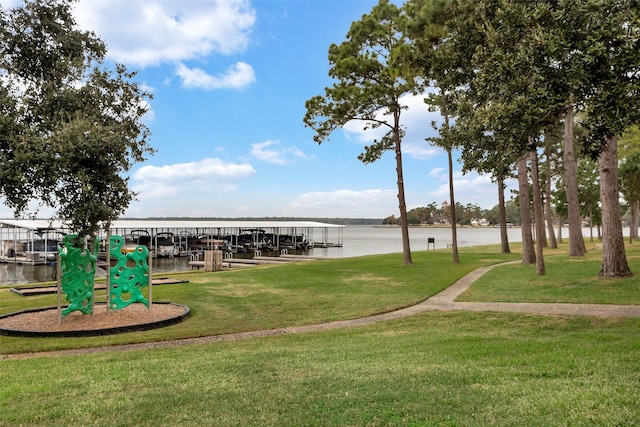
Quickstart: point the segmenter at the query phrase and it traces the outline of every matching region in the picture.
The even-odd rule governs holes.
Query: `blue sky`
[[[118,61],[139,72],[136,79],[153,94],[148,115],[143,119],[152,132],[149,142],[158,152],[132,169],[130,184],[139,195],[126,212],[126,217],[171,216],[242,217],[354,217],[379,218],[398,214],[395,160],[391,151],[374,164],[364,165],[356,157],[377,134],[363,131],[361,123],[351,123],[343,130],[337,130],[327,143],[315,144],[312,130],[304,127],[305,101],[329,86],[327,51],[331,43],[342,43],[352,22],[371,11],[377,0],[263,0],[249,1],[221,0],[81,0],[75,7],[76,20],[83,29],[92,30],[107,43],[109,60]],[[403,153],[407,209],[448,200],[446,152],[426,144],[425,138],[434,134],[429,125],[439,115],[428,112],[420,97],[405,97],[409,109],[401,119],[407,130]],[[497,189],[488,176],[460,173],[461,165],[455,162],[456,201],[488,208],[497,203]],[[16,5],[18,0],[0,0],[3,7]],[[0,217],[11,217],[11,212],[2,205]]]

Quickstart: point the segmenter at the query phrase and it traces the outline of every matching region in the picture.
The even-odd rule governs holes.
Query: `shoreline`
[[[409,225],[409,228],[426,228],[447,229],[451,228],[450,224],[415,224],[413,225]],[[499,226],[492,225],[488,226],[481,226],[467,225],[457,224],[457,228],[462,228],[485,229],[499,229]],[[398,228],[402,227],[398,224],[383,224],[379,225],[373,225],[374,228]],[[520,225],[508,225],[507,228],[520,228]]]

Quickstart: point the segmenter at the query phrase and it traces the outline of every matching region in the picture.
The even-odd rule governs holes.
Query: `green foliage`
[[[401,111],[406,107],[401,106],[399,100],[402,95],[416,91],[419,87],[412,77],[406,75],[406,69],[395,59],[401,56],[396,51],[405,48],[406,40],[401,31],[402,21],[399,8],[386,0],[382,0],[371,12],[352,24],[345,41],[339,45],[333,44],[329,47],[328,57],[330,65],[329,76],[335,80],[334,85],[325,89],[325,94],[312,97],[305,103],[307,111],[304,117],[304,123],[315,131],[314,141],[321,143],[329,139],[331,133],[351,121],[363,121],[365,129],[387,128],[387,133],[379,140],[375,141],[358,157],[365,163],[375,162],[386,150],[394,150],[399,145],[403,132],[399,123]]]
[[[558,2],[507,2],[496,0],[460,0],[445,2],[430,0],[411,0],[404,6],[412,20],[410,24],[415,63],[424,78],[435,84],[442,93],[447,93],[449,113],[457,116],[455,128],[442,130],[440,137],[446,146],[461,145],[465,169],[502,174],[522,153],[530,150],[526,138],[539,135],[544,127],[558,122],[565,112],[568,103],[578,111],[585,112],[581,117],[589,136],[583,139],[584,150],[597,158],[606,137],[619,134],[638,120],[637,104],[640,85],[640,51],[637,47],[637,35],[640,25],[639,8],[635,0],[611,0],[599,1],[566,0]]]
[[[144,160],[146,155],[153,152],[146,142],[149,132],[141,120],[148,109],[146,101],[151,96],[132,80],[135,76],[122,65],[108,66],[104,61],[106,46],[94,33],[79,31],[71,14],[72,0],[53,0],[39,1],[27,0],[23,6],[6,11],[0,9],[0,71],[5,77],[0,82],[2,109],[0,149],[0,192],[17,216],[27,213],[27,206],[32,200],[54,208],[57,216],[67,221],[70,227],[82,235],[92,235],[99,227],[119,218],[135,195],[128,187],[126,175],[134,163]]]
[[[470,141],[484,144],[484,151],[493,144],[498,144],[497,152],[502,153],[503,159],[498,158],[483,160],[484,169],[500,171],[512,163],[525,152],[529,151],[527,137],[539,134],[541,126],[549,121],[549,112],[559,110],[556,91],[551,90],[540,74],[536,72],[539,65],[531,51],[536,45],[535,38],[543,24],[542,17],[535,13],[536,6],[544,2],[510,2],[492,1],[474,2],[462,0],[453,3],[456,11],[449,24],[453,36],[443,45],[447,55],[454,58],[453,63],[460,64],[464,71],[458,73],[465,77],[462,96],[458,96],[459,101],[455,107],[462,115],[463,135],[477,135]],[[472,167],[479,161],[470,159]],[[466,34],[475,34],[471,38]]]
[[[407,212],[407,220],[410,225],[423,224],[433,224],[433,220],[434,212],[428,207],[420,207],[412,209]]]
[[[409,210],[407,214],[409,225],[429,224],[440,223],[444,221],[450,222],[450,211],[447,204],[439,208],[435,202],[431,202],[427,207],[420,207]],[[475,204],[462,205],[461,203],[457,203],[456,209],[457,223],[463,225],[471,225],[471,220],[484,218],[488,219],[489,211]],[[498,223],[497,219],[491,223]],[[393,223],[390,219],[387,223]],[[498,208],[494,207],[494,210]]]
[[[592,218],[594,224],[601,224],[600,205],[599,206],[600,196],[599,173],[597,164],[588,158],[584,157],[578,160],[578,193],[580,204],[581,215],[584,217]]]
[[[398,225],[399,223],[398,217],[397,219],[394,214],[389,216],[383,219],[382,224],[385,225]]]
[[[410,225],[431,224],[450,223],[450,210],[447,204],[439,207],[434,201],[428,205],[429,206],[414,208],[408,211],[407,216]],[[469,203],[465,205],[457,202],[456,209],[457,223],[461,225],[472,225],[472,220],[486,219],[491,224],[499,224],[499,206],[496,205],[490,209],[483,209],[478,204]],[[513,224],[519,224],[520,218],[520,211],[517,199],[512,199],[505,202],[505,206],[507,218],[507,222]],[[393,215],[384,220],[383,224],[396,224],[398,220]]]
[[[582,255],[580,223],[574,156],[571,150],[574,136],[571,129],[576,111],[588,133],[582,141],[582,150],[594,159],[600,156],[608,160],[614,156],[601,156],[610,141],[640,119],[637,107],[640,91],[638,35],[640,31],[640,10],[637,0],[578,0],[544,1],[456,0],[448,2],[435,13],[431,6],[444,4],[431,0],[407,1],[407,10],[416,16],[418,23],[412,29],[413,44],[426,52],[424,56],[416,55],[423,69],[421,76],[436,86],[441,98],[427,102],[441,109],[446,123],[431,140],[449,150],[458,145],[461,149],[465,169],[491,173],[498,180],[503,179],[516,160],[538,148],[544,130],[564,119],[566,125],[565,142],[565,182],[571,241],[579,246],[570,248],[573,255]],[[622,235],[614,225],[619,222],[617,179],[602,179],[603,224],[610,227],[606,233],[603,271],[617,270],[614,265],[624,265],[624,253],[620,252]],[[600,168],[604,175],[616,167],[614,158]],[[443,36],[432,37],[433,31],[440,24],[447,29]],[[521,188],[526,188],[526,174],[522,163]],[[456,116],[455,126],[449,127],[448,116]],[[536,209],[537,223],[543,222],[541,211]],[[586,203],[592,213],[594,204],[591,197]],[[614,274],[630,274],[625,268]]]
[[[505,201],[506,222],[516,225],[519,225],[520,221],[520,209],[517,197],[512,199]],[[494,224],[500,224],[499,213],[499,207],[500,206],[496,205],[489,210],[482,216]]]

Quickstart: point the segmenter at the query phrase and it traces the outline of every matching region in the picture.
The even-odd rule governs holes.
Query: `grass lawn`
[[[573,303],[629,304],[640,305],[640,244],[628,245],[626,249],[628,263],[635,276],[623,279],[602,278],[597,276],[600,269],[602,253],[592,244],[586,243],[589,250],[585,257],[568,257],[566,245],[562,245],[559,250],[549,252],[545,257],[546,274],[537,277],[535,265],[512,264],[492,269],[480,278],[469,290],[459,297],[457,301]]]
[[[0,426],[28,425],[109,425],[128,426],[187,425],[414,426],[559,425],[640,425],[640,319],[614,319],[498,313],[430,312],[415,317],[348,329],[168,348],[14,360],[0,360]],[[189,284],[154,287],[154,299],[184,303],[192,308],[193,316],[181,324],[155,331],[98,338],[35,339],[0,337],[1,353],[148,341],[304,324],[357,317],[385,311],[425,299],[479,266],[518,258],[496,254],[495,247],[461,249],[461,265],[453,266],[447,252],[415,252],[413,266],[403,266],[401,254],[313,262],[219,273],[188,273]],[[640,279],[593,280],[599,265],[596,252],[581,260],[568,259],[561,251],[546,257],[548,277],[539,278],[529,266],[499,266],[488,273],[462,297],[476,294],[477,301],[512,288],[510,301],[544,300],[536,286],[555,286],[559,300],[576,299],[575,285],[590,295],[583,302],[639,303]],[[19,298],[0,288],[0,313],[55,304],[55,297]],[[632,246],[628,252],[632,270],[640,275],[639,250]],[[613,290],[597,293],[599,285]],[[555,271],[570,265],[565,275]]]
[[[419,302],[447,287],[465,274],[483,265],[516,259],[518,255],[501,255],[476,249],[465,254],[461,265],[451,264],[451,255],[445,252],[418,252],[414,254],[414,265],[403,266],[401,254],[383,255],[344,259],[322,260],[277,266],[253,267],[249,269],[211,273],[199,272],[171,275],[188,279],[190,283],[153,287],[153,301],[169,301],[187,305],[192,314],[188,321],[167,328],[131,334],[78,338],[49,338],[37,339],[0,336],[0,353],[10,353],[144,342],[278,328],[354,318],[385,312]],[[22,297],[5,288],[0,290],[0,314],[14,312],[30,308],[53,307],[57,304],[55,295]],[[104,298],[104,292],[96,297],[97,301]]]

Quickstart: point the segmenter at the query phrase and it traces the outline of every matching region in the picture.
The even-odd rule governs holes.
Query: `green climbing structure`
[[[98,239],[94,238],[88,249],[83,247],[77,247],[76,243],[79,236],[70,234],[63,237],[63,245],[58,248],[61,265],[61,287],[69,304],[67,308],[63,309],[61,313],[63,317],[74,311],[79,311],[85,314],[91,314],[93,311],[94,299],[94,280],[98,255],[99,245]]]
[[[146,246],[137,246],[133,252],[123,253],[122,248],[125,241],[123,237],[112,235],[110,241],[111,267],[109,272],[110,278],[110,290],[109,305],[112,310],[122,309],[133,303],[141,303],[149,307],[148,299],[143,294],[143,289],[149,285],[149,268],[148,261],[149,251]]]

